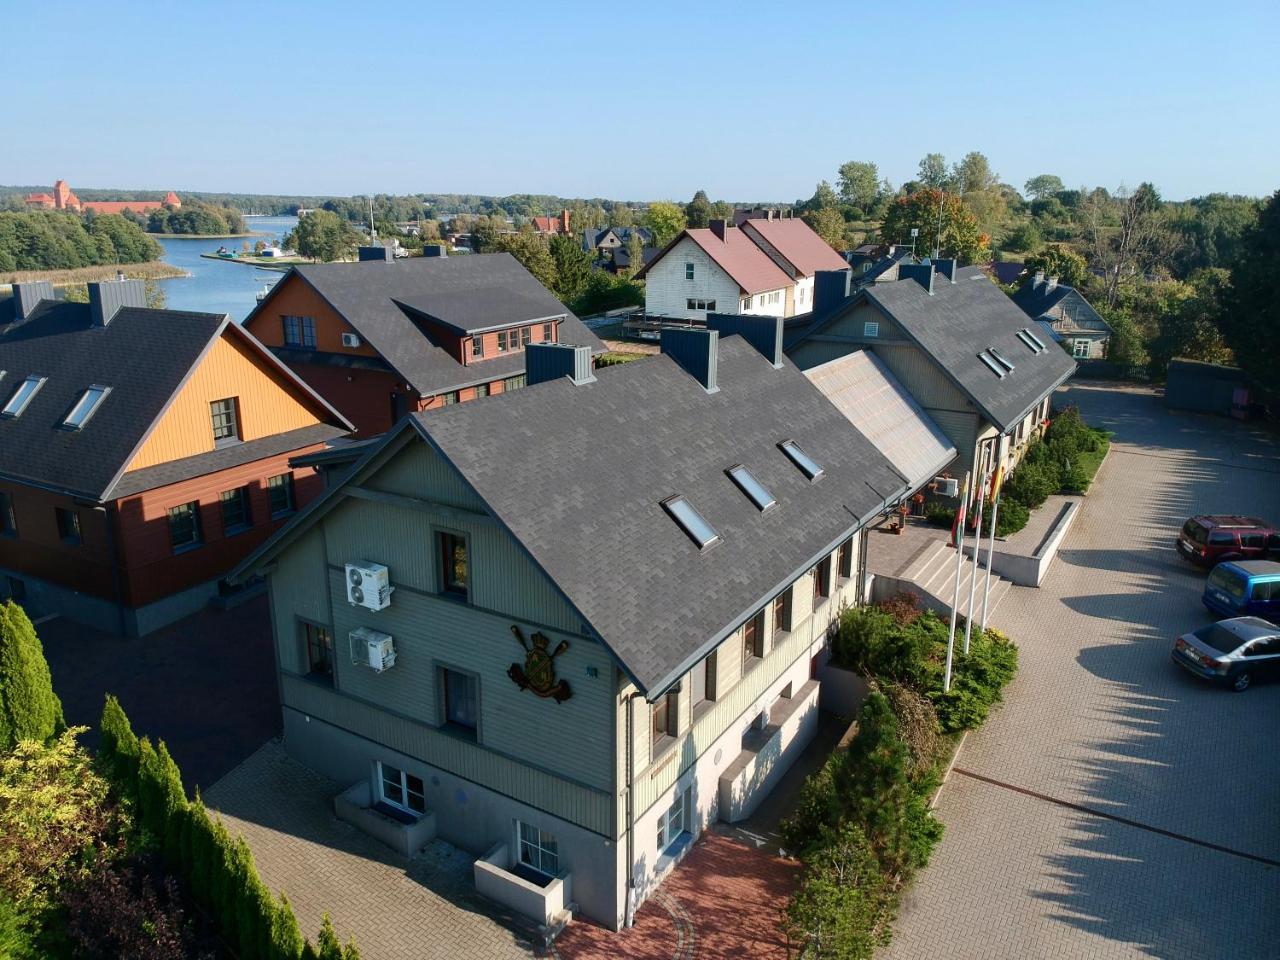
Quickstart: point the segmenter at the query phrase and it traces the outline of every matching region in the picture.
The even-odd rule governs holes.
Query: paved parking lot
[[[1240,511],[1280,519],[1280,448],[1273,437],[1229,420],[1168,412],[1150,391],[1081,384],[1058,398],[1078,403],[1088,421],[1116,432],[1114,446],[1049,578],[1041,589],[1015,588],[1000,610],[999,625],[1020,642],[1022,665],[1003,706],[967,743],[938,807],[948,830],[933,860],[906,899],[887,958],[1259,958],[1280,957],[1280,753],[1272,743],[1280,724],[1280,685],[1259,686],[1241,695],[1203,686],[1168,660],[1173,637],[1210,619],[1198,601],[1204,574],[1175,557],[1171,544],[1181,521],[1193,513]]]

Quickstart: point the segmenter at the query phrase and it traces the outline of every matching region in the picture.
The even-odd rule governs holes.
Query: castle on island
[[[29,209],[46,209],[63,210],[81,213],[90,211],[100,214],[121,214],[128,210],[138,213],[145,213],[153,210],[167,208],[177,209],[181,207],[181,201],[176,193],[170,190],[162,200],[96,201],[81,201],[64,180],[58,179],[55,184],[52,193],[37,193],[26,196],[25,203]]]

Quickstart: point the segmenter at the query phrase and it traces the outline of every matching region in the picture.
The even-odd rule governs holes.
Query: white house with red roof
[[[801,219],[780,219],[771,212],[736,224],[723,220],[712,220],[708,228],[686,229],[635,276],[646,281],[645,313],[651,316],[704,321],[708,313],[751,314],[787,317],[811,311],[814,279],[816,271],[848,269],[848,264]]]

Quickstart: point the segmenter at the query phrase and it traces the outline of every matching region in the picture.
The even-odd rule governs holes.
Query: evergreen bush
[[[139,741],[132,728],[127,716],[115,697],[107,694],[99,725],[100,743],[98,754],[99,761],[117,796],[132,803],[136,801],[136,783],[139,771],[140,753]]]
[[[53,689],[50,671],[34,627],[22,607],[10,600],[0,606],[0,752],[8,752],[21,740],[46,742],[66,729],[61,704]]]

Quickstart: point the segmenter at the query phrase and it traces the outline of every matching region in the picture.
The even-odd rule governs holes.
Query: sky
[[[873,161],[895,186],[914,177],[920,157],[938,151],[954,162],[971,149],[984,152],[1003,181],[1019,187],[1034,174],[1055,173],[1069,186],[1154,184],[1168,200],[1219,192],[1267,195],[1280,187],[1280,41],[1271,4],[1240,0],[1222,11],[1189,2],[952,3],[679,2],[605,3],[324,0],[36,3],[0,0],[0,88],[6,122],[0,135],[0,183],[84,187],[320,195],[371,193],[529,193],[636,200],[686,199],[702,188],[714,199],[784,201],[807,197],[846,160]]]

